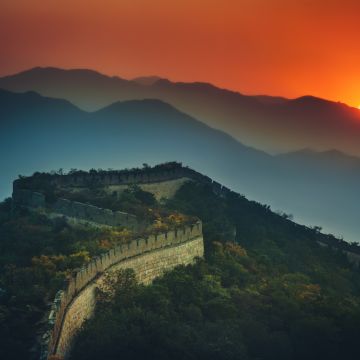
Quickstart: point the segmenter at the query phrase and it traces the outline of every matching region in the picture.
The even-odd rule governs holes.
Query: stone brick
[[[155,278],[178,265],[187,265],[193,263],[195,258],[203,256],[204,252],[203,238],[201,233],[194,235],[190,226],[179,231],[180,236],[175,236],[176,232],[172,231],[167,234],[158,235],[156,241],[154,236],[144,239],[133,240],[128,246],[123,245],[111,250],[90,262],[86,268],[80,270],[69,283],[60,304],[49,339],[49,355],[54,354],[61,357],[66,357],[70,350],[74,337],[86,319],[91,317],[95,308],[95,298],[96,288],[102,280],[104,275],[103,271],[112,272],[122,269],[133,268],[139,282],[148,284]],[[201,223],[194,225],[197,229],[201,228]]]

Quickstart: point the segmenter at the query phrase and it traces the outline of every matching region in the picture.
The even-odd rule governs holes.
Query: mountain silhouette
[[[158,76],[146,76],[142,77],[138,77],[131,80],[142,85],[152,85],[156,82],[160,80],[164,80],[160,77]]]
[[[33,90],[45,96],[67,99],[84,110],[91,111],[97,110],[114,102],[138,99],[160,99],[214,128],[227,132],[243,143],[271,153],[295,151],[304,148],[311,148],[318,151],[337,149],[343,152],[360,156],[360,111],[343,104],[308,96],[295,99],[288,99],[263,95],[257,96],[247,96],[240,93],[219,88],[207,83],[194,83],[174,82],[154,76],[137,78],[130,80],[106,76],[92,70],[66,70],[54,68],[36,68],[14,75],[0,78],[0,88],[18,92]]]
[[[310,225],[322,225],[326,231],[344,235],[346,240],[357,241],[359,232],[358,217],[360,206],[358,186],[360,179],[359,159],[334,151],[323,153],[308,151],[273,156],[242,144],[226,133],[212,128],[160,100],[134,100],[114,103],[94,112],[84,112],[66,100],[47,98],[33,92],[17,93],[0,90],[0,178],[2,198],[11,194],[11,183],[19,174],[29,175],[36,171],[47,171],[59,169],[124,168],[176,160],[209,175],[214,179],[254,200],[271,205],[273,209],[292,213],[299,222]]]

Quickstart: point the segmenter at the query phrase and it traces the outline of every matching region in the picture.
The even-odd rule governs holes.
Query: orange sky
[[[91,68],[109,74],[129,78],[141,75],[158,75],[181,81],[206,81],[227,88],[250,94],[264,93],[292,97],[308,94],[345,102],[355,106],[360,105],[360,0],[155,0],[0,0],[0,75],[13,73],[35,66],[82,67]]]

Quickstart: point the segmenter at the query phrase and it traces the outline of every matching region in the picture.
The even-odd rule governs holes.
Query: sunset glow
[[[307,94],[344,102],[357,107],[360,79],[360,48],[357,43],[360,33],[360,4],[358,0],[320,0],[316,1],[274,0],[197,0],[193,1],[137,0],[71,0],[53,1],[31,0],[2,0],[0,7],[0,76],[39,66],[54,66],[66,68],[91,68],[107,74],[128,78],[144,75],[157,75],[179,81],[205,81],[223,87],[250,94],[268,94],[294,97]]]

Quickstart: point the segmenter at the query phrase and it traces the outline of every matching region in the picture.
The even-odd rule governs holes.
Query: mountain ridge
[[[360,110],[344,104],[307,95],[294,99],[290,99],[260,95],[244,95],[238,92],[219,88],[211,84],[202,82],[173,82],[167,79],[151,79],[150,83],[145,85],[133,80],[128,80],[115,76],[107,76],[93,70],[70,70],[45,67],[39,68],[0,78],[0,87],[12,91],[34,90],[45,96],[66,99],[84,110],[91,111],[97,110],[117,101],[152,98],[160,99],[189,115],[212,127],[226,132],[244,144],[272,153],[295,151],[307,147],[319,150],[334,148],[350,154],[360,156]]]
[[[53,66],[36,66],[12,74],[4,75],[0,77],[1,80],[21,76],[47,72],[57,72],[60,74],[69,73],[90,74],[106,79],[111,79],[129,82],[136,82],[144,80],[148,80],[153,83],[157,82],[175,85],[182,85],[200,87],[205,87],[222,91],[250,98],[267,98],[274,99],[275,102],[287,101],[292,102],[298,102],[310,100],[335,104],[339,104],[355,110],[359,110],[358,108],[340,101],[336,101],[308,94],[302,95],[292,98],[277,95],[263,94],[245,94],[237,90],[233,90],[215,85],[209,82],[201,81],[175,81],[156,75],[148,75],[138,76],[134,78],[127,79],[118,75],[108,75],[99,71],[88,68],[61,68]]]
[[[135,167],[145,163],[152,164],[176,160],[207,174],[220,183],[241,193],[252,199],[294,215],[298,222],[309,225],[320,225],[335,235],[343,235],[349,242],[358,240],[358,214],[360,210],[360,203],[357,198],[360,170],[341,165],[331,159],[323,167],[322,160],[312,156],[311,161],[289,160],[274,156],[241,143],[226,133],[215,129],[159,100],[137,100],[117,103],[98,112],[88,113],[77,108],[70,103],[33,94],[21,94],[8,92],[7,96],[13,97],[13,101],[6,100],[10,107],[0,106],[0,154],[12,154],[0,158],[1,173],[0,178],[2,184],[9,184],[19,174],[28,175],[36,171],[51,171],[57,166],[65,169],[117,168]],[[44,102],[35,106],[30,99],[34,96]],[[9,195],[11,190],[3,185],[1,196]]]

